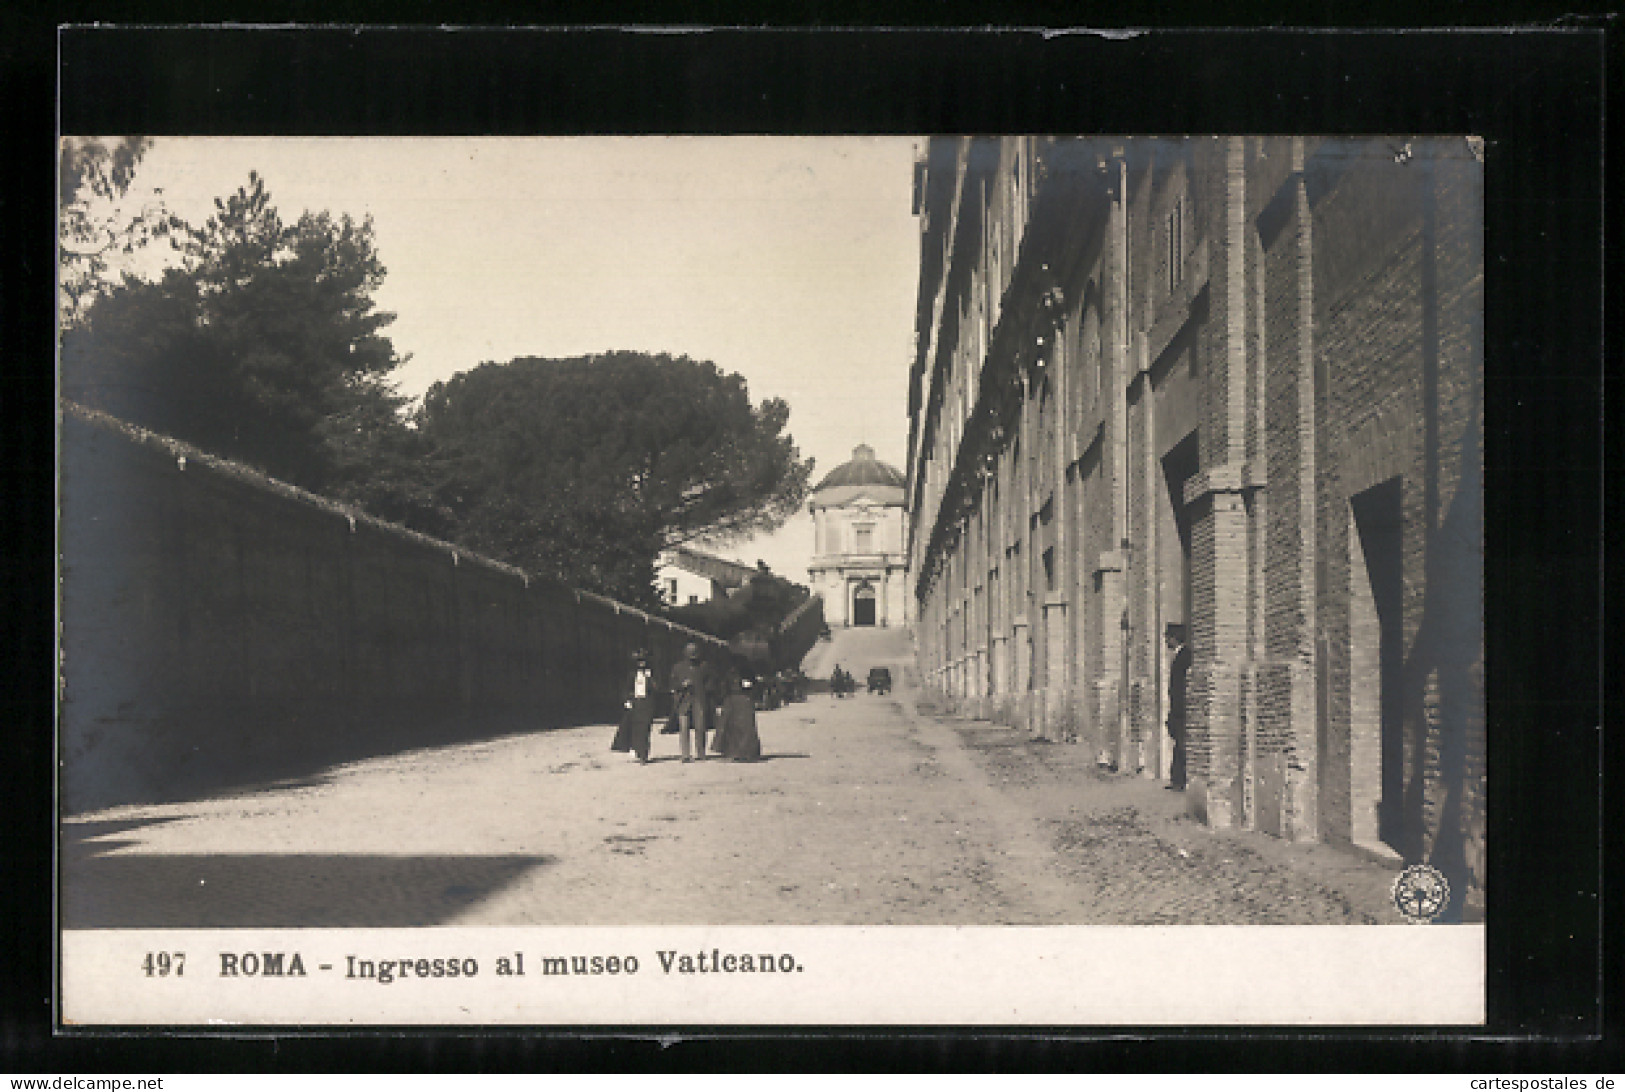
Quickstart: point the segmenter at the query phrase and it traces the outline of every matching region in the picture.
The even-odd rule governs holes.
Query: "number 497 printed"
[[[142,967],[148,977],[165,977],[173,973],[176,977],[184,976],[185,952],[148,952],[143,960]]]

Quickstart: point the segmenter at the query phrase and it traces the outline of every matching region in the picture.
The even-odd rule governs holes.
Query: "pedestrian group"
[[[667,685],[673,701],[665,732],[679,734],[681,760],[685,763],[706,758],[708,730],[714,722],[715,734],[711,741],[712,753],[736,761],[754,761],[762,758],[750,683],[732,665],[719,674],[701,658],[699,647],[692,642],[685,647],[684,657],[674,665]],[[634,752],[641,764],[649,761],[653,723],[656,715],[656,682],[648,653],[641,650],[635,653],[619,728],[610,748],[616,752]]]

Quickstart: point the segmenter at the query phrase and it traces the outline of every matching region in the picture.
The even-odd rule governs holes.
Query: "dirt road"
[[[118,808],[71,818],[63,827],[63,917],[65,927],[691,925],[1327,923],[1397,920],[1386,899],[1392,872],[1326,846],[1295,846],[1253,834],[1215,834],[1182,816],[1181,799],[1155,783],[1101,774],[1077,746],[1035,744],[1008,728],[917,715],[905,633],[843,630],[809,668],[841,664],[862,680],[870,666],[889,664],[899,687],[892,695],[836,699],[826,694],[758,717],[765,761],[678,763],[675,736],[655,736],[655,761],[646,767],[608,749],[612,726],[564,729],[387,756],[335,768],[307,781],[177,804]]]

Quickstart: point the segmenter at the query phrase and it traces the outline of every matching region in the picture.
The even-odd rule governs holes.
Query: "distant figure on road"
[[[705,756],[707,723],[710,707],[712,684],[710,670],[700,658],[698,645],[690,642],[685,649],[685,658],[673,666],[670,686],[673,696],[673,718],[678,723],[682,761],[691,762],[691,730],[695,735],[698,756],[702,761]]]
[[[785,703],[806,701],[806,678],[798,668],[785,670],[781,673],[783,699]]]
[[[649,761],[651,734],[655,705],[655,682],[647,651],[640,650],[632,656],[633,666],[626,692],[620,724],[611,749],[617,752],[635,752],[641,764]]]
[[[754,703],[759,710],[772,711],[783,705],[784,698],[779,676],[776,672],[757,677],[753,685],[749,687]]]
[[[830,685],[833,695],[838,698],[844,697],[847,691],[848,674],[837,663],[832,670]]]
[[[1192,655],[1185,638],[1185,627],[1181,624],[1169,624],[1166,628],[1166,645],[1172,653],[1169,680],[1167,726],[1173,745],[1169,789],[1183,791],[1186,786],[1186,694]]]
[[[761,747],[756,723],[754,698],[750,692],[750,683],[730,669],[727,680],[727,693],[722,706],[713,747],[715,752],[735,761],[755,761],[761,757]]]

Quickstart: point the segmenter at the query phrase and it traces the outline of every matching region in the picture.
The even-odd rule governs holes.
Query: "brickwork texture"
[[[961,623],[953,642],[920,641],[922,677],[949,703],[968,694],[942,657],[948,645],[1011,650],[980,710],[1030,730],[1092,747],[1101,763],[1150,778],[1169,776],[1167,626],[1178,623],[1193,651],[1185,713],[1189,810],[1212,824],[1357,845],[1379,856],[1439,866],[1457,891],[1453,915],[1482,909],[1485,808],[1481,576],[1482,168],[1466,139],[1393,141],[1248,138],[1108,141],[1008,138],[932,142],[921,246],[934,258],[920,284],[921,358],[915,362],[912,435],[955,440],[912,447],[910,564],[919,617]],[[981,535],[933,534],[988,494],[966,489],[955,513],[931,507],[973,479],[998,483],[998,510]],[[1003,568],[995,603],[964,615],[965,575]],[[933,317],[961,313],[974,296],[981,324],[975,338]]]

